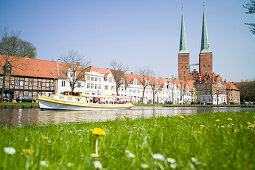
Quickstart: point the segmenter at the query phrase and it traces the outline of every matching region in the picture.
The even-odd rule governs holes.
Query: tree
[[[15,34],[12,30],[11,32],[6,29],[5,29],[1,32],[0,51],[1,57],[0,68],[1,66],[3,76],[2,81],[2,85],[1,96],[4,96],[5,86],[7,76],[11,76],[11,70],[9,70],[13,67],[18,67],[18,65],[15,65],[16,61],[19,60],[19,57],[27,57],[34,58],[36,55],[36,49],[31,43],[24,41],[19,38],[19,34]]]
[[[118,61],[112,60],[112,62],[110,63],[112,75],[113,75],[116,85],[116,93],[118,97],[119,93],[119,91],[118,93],[120,87],[122,86],[120,85],[127,85],[126,78],[125,79],[125,74],[128,70],[128,67],[125,66],[121,63],[116,62]]]
[[[69,82],[71,88],[71,92],[75,91],[74,90],[78,85],[80,80],[85,79],[85,71],[88,66],[90,62],[85,60],[81,57],[78,54],[78,53],[72,50],[71,52],[70,50],[68,56],[62,57],[63,62],[64,61],[63,65],[64,65],[62,72],[64,73],[66,77],[68,82]]]
[[[153,72],[150,68],[151,67],[146,66],[148,67],[140,68],[137,73],[139,76],[138,75],[138,80],[142,85],[143,86],[142,97],[141,102],[144,103],[144,96],[146,88],[149,84],[149,82]]]
[[[160,79],[154,78],[152,78],[150,84],[150,85],[152,89],[153,100],[153,104],[155,104],[155,97],[158,92],[162,90],[163,86],[163,83],[160,82]]]
[[[242,6],[248,10],[248,11],[244,13],[249,14],[255,14],[255,0],[250,0],[250,3],[248,3],[245,5]],[[251,26],[249,27],[251,32],[253,33],[251,34],[255,34],[255,23],[246,23],[244,24]]]

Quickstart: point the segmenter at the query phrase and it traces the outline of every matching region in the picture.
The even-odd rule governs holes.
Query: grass
[[[40,104],[38,103],[24,103],[10,102],[0,102],[0,105],[29,105],[30,107],[30,105],[34,106],[38,106]]]
[[[170,169],[170,163],[166,161],[166,157],[173,157],[176,161],[177,169],[255,169],[255,163],[254,159],[255,155],[255,128],[248,128],[248,124],[255,124],[255,111],[246,112],[202,113],[195,116],[180,116],[164,117],[145,119],[144,118],[131,120],[128,117],[117,120],[105,122],[70,124],[65,124],[42,126],[35,125],[31,126],[12,128],[6,127],[0,130],[0,169],[46,169],[40,163],[40,161],[46,161],[48,165],[47,169],[89,169],[94,169],[93,161],[100,161],[104,169],[142,169],[141,164],[146,163],[150,169]],[[95,128],[101,128],[105,130],[105,136],[99,136],[99,157],[95,158],[90,155],[95,152],[95,142],[97,137],[91,132]],[[16,149],[16,154],[10,155],[4,152],[4,147],[12,147]],[[152,158],[155,153],[163,154],[165,160],[159,160]],[[24,149],[32,149],[34,153],[27,154],[22,151]],[[129,158],[127,149],[135,155],[135,158]],[[69,168],[66,166],[71,162],[73,166]],[[229,117],[233,121],[227,121]],[[218,122],[214,121],[217,119],[221,120]],[[197,161],[192,160],[193,156]]]

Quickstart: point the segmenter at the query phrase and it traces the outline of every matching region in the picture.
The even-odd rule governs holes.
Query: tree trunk
[[[4,93],[5,87],[6,73],[5,68],[3,71],[3,80],[1,94],[1,101],[0,102],[3,102]]]
[[[143,89],[142,100],[142,104],[144,104],[144,95],[146,87],[144,85]]]

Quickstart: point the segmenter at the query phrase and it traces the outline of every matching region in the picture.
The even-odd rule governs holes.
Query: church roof
[[[205,13],[203,10],[203,16],[202,31],[201,45],[201,49],[200,53],[210,53],[211,51],[209,47],[209,43],[207,29],[206,21],[205,17]]]
[[[185,29],[184,18],[183,11],[182,14],[181,27],[180,42],[179,53],[189,53],[188,49],[187,49],[186,34]]]

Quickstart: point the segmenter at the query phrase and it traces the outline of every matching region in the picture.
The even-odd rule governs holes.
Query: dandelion
[[[102,163],[101,165],[100,161],[94,161],[93,164],[94,162],[94,167],[97,169],[102,169]]]
[[[155,124],[154,123],[154,127],[157,127],[159,125]]]
[[[125,120],[125,117],[122,117],[121,120]]]
[[[47,161],[40,161],[41,166],[48,167],[48,165]]]
[[[32,155],[35,151],[31,149],[23,149],[22,152],[26,154]]]
[[[147,165],[149,164],[144,163],[143,164],[142,162],[141,167],[145,169],[150,167]]]
[[[176,162],[176,160],[170,157],[171,158],[167,158],[167,161],[172,164]]]
[[[226,120],[231,121],[232,121],[232,118],[229,118]]]
[[[50,139],[46,136],[42,137],[42,139],[46,140]]]
[[[111,129],[114,127],[110,126],[110,130]]]
[[[154,154],[153,157],[155,159],[162,160],[163,161],[164,160],[164,156],[160,154]]]
[[[175,116],[180,116],[177,114],[175,114]]]
[[[123,116],[126,117],[126,115]]]
[[[16,153],[16,150],[12,147],[4,147],[4,152],[8,154],[12,155]]]
[[[75,165],[74,164],[70,162],[68,162],[67,167],[71,167]]]
[[[98,136],[103,135],[105,136],[105,131],[103,129],[99,128],[94,128],[92,132],[94,134]]]
[[[94,153],[93,154],[92,152],[91,157],[98,157],[98,154]]]
[[[216,119],[215,122],[220,122],[220,119]]]
[[[194,156],[193,158],[192,156],[191,161],[197,165],[201,164],[200,163]]]
[[[240,129],[234,129],[234,133],[236,133],[240,132]]]
[[[201,134],[201,131],[194,131],[194,134]]]
[[[182,116],[178,116],[182,119],[186,118],[183,116]]]
[[[175,169],[176,169],[177,166],[176,163],[172,163],[171,165],[170,163],[170,168]]]
[[[250,124],[249,126],[248,124],[248,128],[252,129],[253,127],[254,129],[254,125]]]

